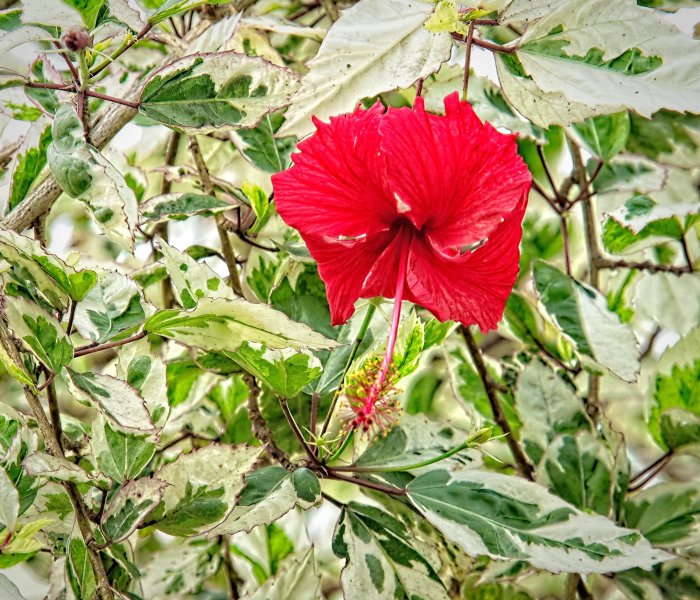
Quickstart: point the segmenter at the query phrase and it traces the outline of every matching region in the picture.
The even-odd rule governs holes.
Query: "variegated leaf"
[[[128,482],[120,488],[116,495],[111,499],[102,518],[101,527],[106,536],[113,542],[118,542],[127,538],[142,524],[161,501],[167,484],[155,478],[144,478]]]
[[[78,465],[64,459],[55,457],[43,452],[34,452],[25,458],[23,465],[24,469],[32,476],[41,476],[56,481],[65,481],[75,483],[86,483],[107,491],[111,486],[111,482],[98,474],[90,474]]]

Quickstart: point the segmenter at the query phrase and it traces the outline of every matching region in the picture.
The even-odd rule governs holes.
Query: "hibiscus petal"
[[[319,273],[325,284],[330,307],[332,324],[341,325],[347,321],[353,313],[355,301],[361,296],[363,285],[373,267],[378,264],[380,257],[392,240],[392,234],[389,230],[351,241],[342,241],[322,236],[306,235],[305,240],[310,253],[318,263]]]
[[[521,197],[521,205],[498,226],[484,244],[472,252],[462,255],[449,256],[442,252],[426,237],[414,238],[409,257],[407,283],[408,292],[407,299],[428,309],[440,320],[455,320],[465,325],[476,324],[485,332],[496,328],[502,316],[506,301],[511,291],[518,273],[519,244],[522,233],[521,225],[525,210],[525,197]]]
[[[298,145],[299,152],[293,155],[294,164],[290,169],[272,176],[277,210],[285,221],[304,235],[340,236],[355,237],[386,229],[396,216],[396,210],[390,196],[386,196],[384,189],[384,162],[380,154],[379,122],[383,117],[383,107],[378,103],[368,111],[359,109],[350,114],[331,118],[328,124],[315,120],[317,132]]]
[[[525,191],[529,189],[531,177],[523,161],[518,155],[514,136],[499,133],[488,123],[482,124],[469,104],[461,101],[456,93],[445,98],[446,116],[433,115],[425,112],[422,98],[417,98],[414,109],[405,108],[389,111],[383,118],[380,126],[382,151],[385,156],[388,184],[391,192],[400,198],[399,206],[416,227],[430,234],[432,241],[442,248],[469,245],[487,237],[499,224],[502,217],[515,209]]]

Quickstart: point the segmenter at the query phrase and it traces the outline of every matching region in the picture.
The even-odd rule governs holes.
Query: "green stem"
[[[129,39],[125,39],[122,43],[109,58],[100,63],[96,67],[95,65],[90,73],[93,77],[99,73],[107,67],[126,51],[139,41],[150,31],[153,25],[149,23],[144,26],[144,27],[136,36]]]
[[[327,463],[331,463],[339,459],[342,455],[352,440],[354,436],[354,430],[350,430],[339,447],[325,462]]]

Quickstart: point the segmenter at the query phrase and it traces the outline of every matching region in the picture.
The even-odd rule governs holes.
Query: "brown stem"
[[[467,33],[465,37],[466,46],[465,51],[465,60],[463,80],[462,100],[467,101],[470,70],[471,56],[474,33],[474,22],[472,21],[469,25]]]
[[[46,387],[49,411],[53,432],[59,448],[62,454],[64,450],[62,442],[62,438],[63,434],[62,430],[61,419],[55,385],[52,378],[50,382]]]
[[[286,419],[296,438],[299,442],[310,460],[318,467],[324,468],[307,442],[297,424],[288,406],[286,399],[278,397],[281,409]]]
[[[74,83],[77,84],[79,83],[80,79],[78,72],[75,66],[70,59],[66,51],[63,47],[59,41],[54,41],[53,44],[58,49],[60,54],[64,60],[71,74]]]
[[[125,99],[115,97],[87,89],[83,91],[86,96],[93,97],[105,100],[114,103],[123,105],[134,109],[138,109],[141,103],[137,102],[133,102]]]
[[[690,255],[688,246],[684,233],[680,240],[680,242],[687,267],[689,272],[693,272],[694,268],[693,262]]]
[[[520,446],[513,436],[512,430],[508,422],[499,400],[495,384],[487,370],[480,350],[467,326],[461,326],[460,330],[481,380],[493,413],[494,419],[506,436],[505,438],[515,461],[517,469],[521,476],[533,481],[533,468]]]
[[[647,261],[639,261],[639,262],[623,260],[611,260],[601,257],[596,262],[596,266],[598,270],[605,269],[616,269],[621,268],[639,270],[643,270],[652,273],[664,272],[679,275],[692,273],[692,266],[682,266],[658,264]]]
[[[257,439],[266,446],[271,456],[282,466],[288,471],[294,471],[294,466],[284,451],[277,446],[269,429],[265,420],[260,411],[258,401],[260,394],[260,390],[254,377],[248,373],[244,373],[242,378],[248,389],[247,408],[253,431]]]
[[[229,273],[229,283],[235,294],[242,295],[242,286],[238,271],[236,258],[225,223],[223,215],[219,214],[216,218],[217,229],[219,236],[223,254]],[[206,193],[212,196],[216,196],[216,192],[208,169],[201,152],[201,149],[195,136],[189,136],[189,147],[192,155],[201,181],[202,187]]]
[[[570,278],[572,275],[571,263],[570,254],[570,249],[568,231],[568,222],[566,213],[561,213],[560,218],[561,230],[564,254],[565,262],[566,273]]]
[[[27,81],[24,85],[25,87],[43,89],[48,89],[71,92],[75,92],[76,90],[74,85],[70,84],[58,84],[43,82]]]
[[[546,176],[552,190],[557,201],[560,202],[560,195],[555,180],[547,162],[546,158],[544,154],[544,150],[542,146],[538,144],[536,147],[537,152],[544,170]]]
[[[71,336],[74,320],[75,314],[77,306],[77,302],[71,299],[71,303],[70,306],[66,332],[67,336]]]
[[[671,449],[664,454],[658,459],[631,478],[628,488],[628,492],[636,491],[648,483],[662,471],[668,464],[674,455],[674,451]]]
[[[318,393],[314,392],[311,396],[311,411],[309,429],[312,435],[315,436],[316,434],[318,411],[319,402],[320,398]],[[316,454],[316,452],[313,453]]]
[[[237,600],[240,598],[239,589],[240,580],[235,571],[230,551],[230,539],[228,535],[219,535],[218,539],[221,549],[223,558],[224,574],[226,579],[227,589],[227,596],[228,600]]]
[[[515,52],[519,49],[516,46],[512,47],[507,47],[492,43],[475,37],[472,41],[472,44],[495,52],[506,53],[510,54]],[[453,34],[453,38],[459,41],[464,41],[464,37],[459,34]]]
[[[363,479],[345,476],[329,468],[329,472],[326,478],[352,483],[359,486],[383,492],[391,495],[400,496],[406,496],[408,492],[406,489],[387,486]]]
[[[147,332],[143,331],[126,338],[114,342],[97,345],[90,345],[77,348],[74,352],[74,356],[75,358],[113,348],[121,346],[141,339],[147,336]]]

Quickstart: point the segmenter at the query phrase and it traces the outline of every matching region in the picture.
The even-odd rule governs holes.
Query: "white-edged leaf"
[[[263,451],[263,447],[229,446],[213,444],[187,454],[180,455],[174,462],[165,465],[155,474],[156,478],[170,485],[164,491],[162,506],[158,508],[159,517],[156,526],[161,530],[172,535],[194,535],[204,532],[223,520],[234,504],[237,496],[244,486],[244,478],[256,462]]]
[[[516,22],[530,22],[547,15],[556,9],[572,1],[573,0],[512,0],[500,15],[499,21],[505,24]]]
[[[296,506],[306,509],[321,501],[321,488],[317,477],[313,472],[305,468],[298,469],[290,473],[281,467],[271,466],[254,471],[246,476],[246,486],[239,496],[233,509],[222,522],[206,534],[210,536],[239,533],[243,531],[249,532],[258,525],[265,525],[275,522]]]
[[[45,477],[54,481],[65,481],[75,483],[86,483],[107,491],[111,486],[111,482],[98,474],[92,475],[76,464],[61,458],[55,457],[43,452],[34,452],[25,458],[23,462],[23,467],[27,473],[33,476],[40,476]]]
[[[135,229],[137,225],[137,201],[133,191],[128,186],[122,174],[93,146],[84,141],[82,126],[72,105],[63,103],[56,112],[52,129],[53,142],[48,146],[47,157],[52,173],[63,191],[68,195],[84,202],[94,222],[107,237],[120,247],[133,252]]]
[[[544,93],[563,93],[568,100],[590,107],[615,106],[614,112],[631,108],[643,116],[650,116],[659,109],[665,108],[681,112],[696,111],[700,105],[700,42],[694,41],[653,11],[639,7],[634,0],[622,0],[612,3],[607,0],[587,0],[583,2],[568,2],[530,26],[519,41],[517,55],[526,72]]]
[[[641,273],[635,283],[634,306],[642,315],[652,319],[661,326],[674,330],[684,336],[700,323],[700,277],[696,274],[675,275],[670,273]]]
[[[16,526],[20,508],[19,495],[7,473],[3,468],[0,468],[0,522],[8,532],[13,532]]]
[[[26,25],[12,31],[4,31],[0,37],[0,51],[3,55],[13,49],[26,43],[44,41],[48,41],[54,39],[52,35],[46,30],[40,27]]]
[[[208,216],[220,212],[232,209],[232,204],[212,196],[187,192],[189,193],[169,193],[151,198],[139,206],[139,210],[144,221],[158,222],[170,219],[180,221],[195,215]]]
[[[346,598],[368,598],[383,600],[422,598],[434,600],[446,600],[449,596],[437,573],[419,552],[411,546],[412,531],[402,523],[384,510],[352,502],[345,507],[336,526],[333,541],[333,551],[339,557],[345,559],[346,563],[341,574],[341,583]]]
[[[94,406],[100,410],[113,424],[127,432],[142,434],[155,432],[156,430],[143,399],[134,387],[130,386],[127,382],[105,374],[87,372],[79,373],[71,369],[67,369],[65,380],[71,392],[78,401]]]
[[[118,542],[125,539],[135,531],[158,505],[162,499],[167,484],[155,478],[144,478],[136,480],[129,481],[121,487],[117,493],[110,501],[102,518],[101,529],[111,542]]]
[[[153,307],[146,304],[142,296],[140,289],[133,280],[126,276],[116,272],[109,272],[100,276],[98,283],[77,306],[74,319],[74,325],[82,337],[93,342],[102,343],[112,339],[124,332],[139,326],[149,313],[153,312]]]
[[[225,298],[233,300],[233,294],[231,289],[206,263],[200,263],[187,254],[178,250],[159,237],[155,239],[163,257],[164,263],[170,278],[175,297],[180,305],[186,309],[192,309],[196,307],[199,299],[206,297],[213,298]]]
[[[451,35],[447,32],[432,33],[422,26],[433,9],[433,5],[415,0],[360,0],[357,4],[345,10],[329,30],[316,56],[308,62],[309,72],[304,76],[301,87],[292,99],[291,105],[286,114],[287,120],[280,130],[283,135],[295,134],[300,137],[312,130],[312,116],[325,120],[330,116],[351,111],[361,99],[394,89],[412,85],[417,79],[424,78],[438,70],[439,66],[449,58],[452,45]]]
[[[631,327],[620,322],[619,316],[608,309],[606,298],[599,292],[571,278],[556,268],[542,261],[536,261],[533,270],[536,288],[541,300],[548,312],[556,321],[561,329],[574,343],[578,352],[585,357],[589,357],[625,381],[634,382],[638,376],[640,359],[636,338]]]
[[[310,547],[303,556],[297,557],[287,563],[287,567],[275,576],[270,578],[254,593],[246,598],[246,600],[287,600],[291,598],[295,600],[317,600],[321,591],[321,577],[316,568],[313,547]]]
[[[161,123],[180,130],[203,133],[243,127],[255,127],[267,113],[284,108],[299,84],[297,76],[291,71],[261,59],[233,52],[214,53],[193,55],[177,60],[152,74],[144,86],[140,99],[140,109],[144,114]]]
[[[407,485],[408,496],[417,509],[448,539],[456,543],[472,556],[487,555],[493,558],[523,560],[535,567],[555,572],[597,573],[616,572],[636,567],[649,568],[656,563],[670,559],[671,555],[653,548],[638,532],[620,527],[605,517],[584,513],[550,493],[541,486],[518,477],[471,469],[451,473],[445,470],[435,470],[418,477]]]
[[[22,344],[31,353],[46,367],[52,372],[57,373],[73,359],[73,346],[59,322],[50,314],[35,304],[21,297],[10,298],[5,302],[4,313],[9,327],[13,334]]]
[[[81,301],[98,280],[95,271],[75,269],[55,255],[45,251],[37,241],[9,230],[0,229],[0,257],[13,266],[12,276],[20,284],[56,309],[63,311],[69,305],[67,296],[77,301]]]
[[[673,217],[682,218],[700,213],[700,203],[687,203],[657,204],[651,197],[640,195],[635,195],[615,210],[607,214],[621,225],[629,229],[637,235],[652,222]]]
[[[165,310],[158,312],[147,320],[145,327],[148,332],[164,336],[184,344],[206,350],[215,351],[227,350],[234,351],[245,341],[260,343],[275,349],[291,348],[302,349],[313,349],[334,348],[337,344],[303,324],[292,321],[282,313],[266,305],[250,303],[241,299],[234,300],[202,298],[195,309],[191,311]]]
[[[98,414],[93,422],[90,443],[93,455],[100,471],[119,483],[137,477],[144,469],[155,454],[156,446],[152,439],[145,435],[137,435],[121,431],[116,427],[112,427],[103,414]]]

